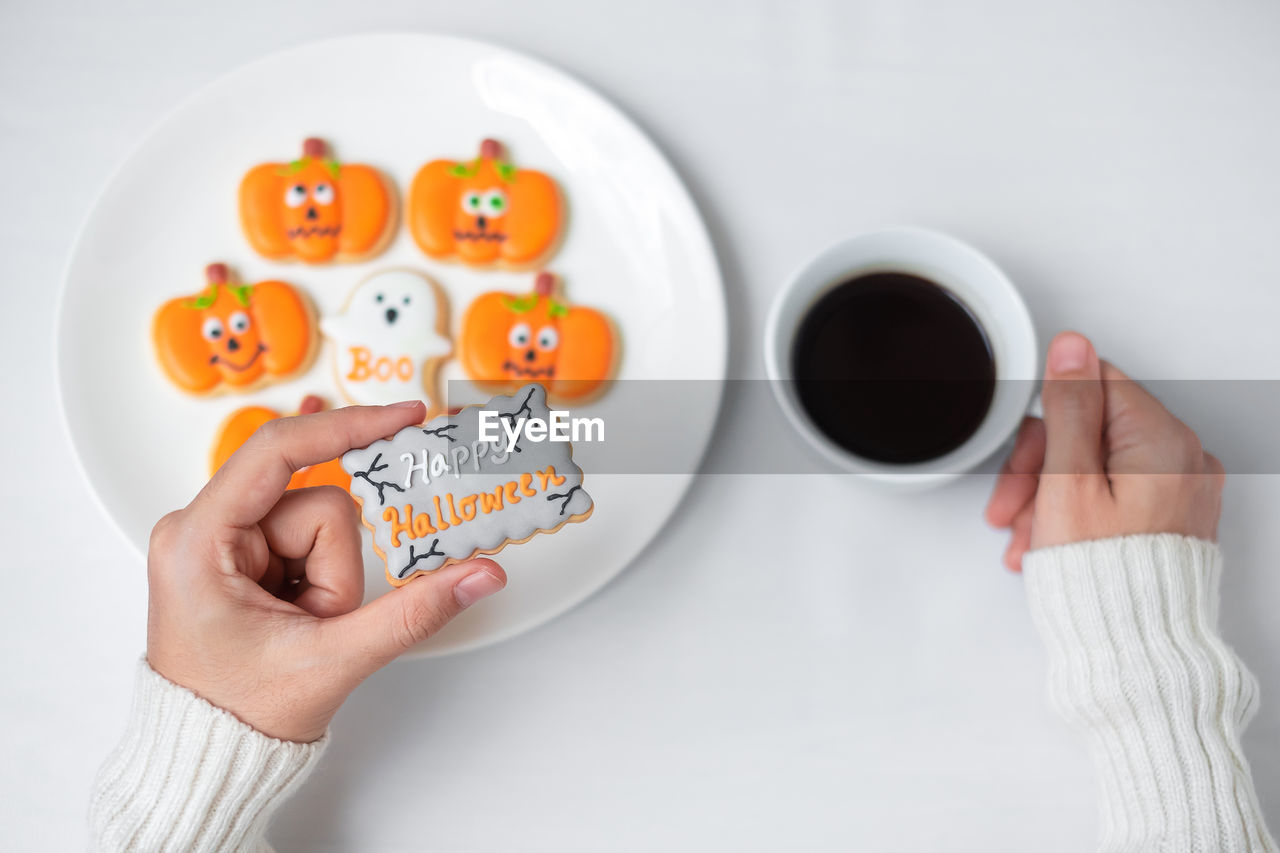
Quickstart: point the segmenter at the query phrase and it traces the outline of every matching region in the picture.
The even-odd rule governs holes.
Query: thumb
[[[1055,337],[1049,348],[1042,398],[1046,436],[1046,446],[1043,472],[1047,474],[1101,474],[1104,468],[1102,439],[1105,411],[1100,362],[1092,345],[1085,337],[1073,332],[1063,332]]]
[[[488,559],[476,559],[445,567],[416,577],[406,584],[346,615],[329,620],[331,637],[338,643],[333,657],[343,662],[344,668],[359,679],[366,677],[434,634],[470,605],[501,590],[507,583],[506,573],[496,562]]]

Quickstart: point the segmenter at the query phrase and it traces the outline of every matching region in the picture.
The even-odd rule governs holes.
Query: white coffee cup
[[[884,484],[921,487],[937,485],[977,466],[1011,438],[1032,403],[1039,371],[1038,348],[1034,326],[1024,302],[1006,275],[984,253],[953,237],[923,228],[899,227],[859,234],[830,246],[798,270],[775,299],[767,319],[764,344],[766,371],[780,406],[794,427],[820,454],[841,469]],[[948,290],[967,307],[984,331],[993,353],[996,379],[994,395],[983,422],[961,446],[937,458],[913,464],[890,464],[861,457],[832,442],[809,418],[797,397],[791,363],[794,337],[808,311],[833,287],[859,275],[886,271],[905,272],[931,280]]]

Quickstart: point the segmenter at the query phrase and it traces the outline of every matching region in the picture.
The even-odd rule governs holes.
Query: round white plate
[[[106,512],[141,554],[157,518],[188,503],[207,478],[207,457],[215,428],[232,409],[253,402],[292,412],[307,392],[338,402],[326,351],[304,377],[253,393],[197,400],[167,383],[152,358],[149,328],[153,312],[164,299],[201,290],[205,263],[225,260],[247,283],[277,277],[305,288],[323,315],[339,309],[354,284],[374,269],[406,265],[425,270],[448,291],[455,334],[459,311],[483,290],[532,290],[532,273],[479,272],[425,258],[402,227],[386,253],[366,263],[316,267],[271,262],[254,255],[239,230],[236,191],[242,174],[257,162],[292,159],[306,136],[326,137],[339,160],[368,163],[383,169],[403,192],[415,170],[430,159],[471,157],[484,136],[500,139],[516,165],[548,171],[561,183],[570,212],[566,239],[546,267],[562,276],[569,301],[606,310],[619,325],[624,346],[619,379],[724,379],[727,342],[723,286],[704,224],[680,180],[646,136],[608,102],[576,80],[538,61],[482,42],[422,34],[355,36],[315,43],[266,58],[231,73],[188,100],[158,125],[111,179],[84,226],[66,273],[58,322],[57,363],[63,414],[83,471]],[[502,640],[550,620],[586,598],[622,570],[665,523],[686,489],[690,475],[592,474],[585,479],[597,507],[588,521],[507,549],[498,556],[511,577],[507,591],[465,613],[420,650],[423,655],[459,651]],[[679,413],[679,437],[664,470],[693,471],[714,425],[720,394],[712,392]],[[366,598],[389,591],[380,560],[366,547]],[[595,407],[605,411],[625,403],[626,382],[620,382]],[[462,375],[451,361],[444,378]]]

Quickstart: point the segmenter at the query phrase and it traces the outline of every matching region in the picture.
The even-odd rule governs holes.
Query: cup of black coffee
[[[1034,326],[1022,299],[1004,273],[980,251],[950,236],[919,228],[894,228],[858,235],[830,247],[800,269],[775,300],[765,330],[766,369],[783,412],[814,448],[838,467],[882,482],[919,486],[937,484],[975,467],[1009,439],[1031,404],[1039,361]]]

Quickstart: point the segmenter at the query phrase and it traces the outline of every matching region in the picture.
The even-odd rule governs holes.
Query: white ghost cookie
[[[342,314],[322,319],[321,330],[331,341],[331,357],[337,384],[343,396],[351,403],[368,405],[385,404],[411,399],[424,399],[430,412],[438,409],[436,379],[440,363],[453,352],[447,324],[447,304],[442,289],[424,274],[406,269],[391,269],[373,273],[355,287]]]

